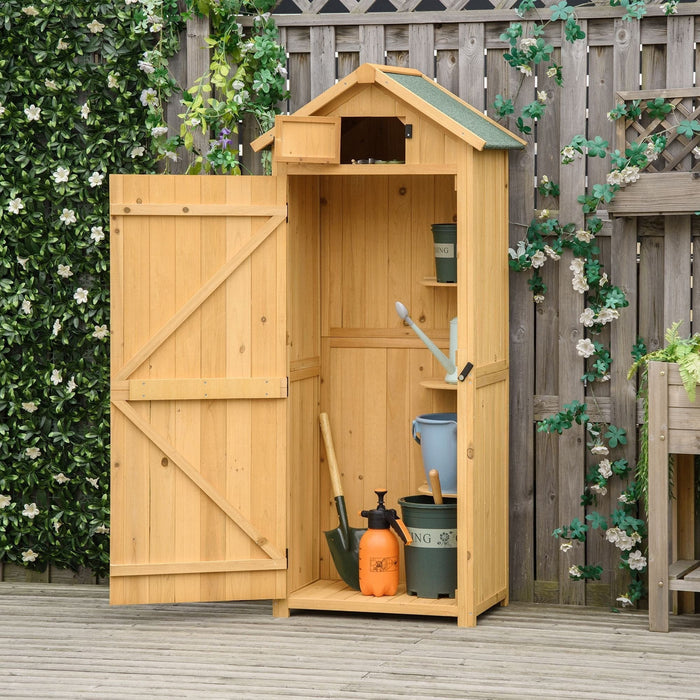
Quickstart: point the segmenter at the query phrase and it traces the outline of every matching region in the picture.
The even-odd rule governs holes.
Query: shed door
[[[111,380],[112,384],[111,557],[110,599],[113,604],[285,598],[286,395],[286,210],[284,189],[276,177],[115,176],[111,177]]]

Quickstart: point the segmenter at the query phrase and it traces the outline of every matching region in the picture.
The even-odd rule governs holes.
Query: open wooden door
[[[287,361],[286,354],[286,209],[284,185],[275,177],[111,176],[111,380],[112,384],[111,557],[110,597],[112,604],[285,598]]]

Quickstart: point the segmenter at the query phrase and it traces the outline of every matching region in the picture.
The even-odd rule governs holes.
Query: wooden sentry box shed
[[[508,149],[522,147],[522,141],[416,71],[365,64],[290,117],[279,117],[274,130],[257,140],[255,147],[273,146],[273,177],[111,176],[112,294],[112,450],[111,601],[116,604],[272,598],[277,616],[296,608],[454,616],[460,625],[475,626],[478,613],[508,600]],[[458,589],[455,599],[421,599],[404,594],[372,599],[346,588],[335,571],[322,533],[338,525],[317,423],[320,410],[330,414],[352,526],[364,526],[356,511],[375,506],[374,488],[387,487],[389,506],[417,491],[425,480],[419,448],[410,437],[411,420],[419,414],[458,411]],[[428,335],[447,350],[449,319],[458,316],[457,368],[474,365],[464,382],[447,386],[442,368],[395,312],[394,301],[401,300]],[[431,223],[457,222],[458,283],[435,282]]]

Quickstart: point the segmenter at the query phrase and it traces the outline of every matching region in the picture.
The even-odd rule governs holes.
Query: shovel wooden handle
[[[439,475],[439,472],[435,469],[431,469],[429,472],[429,478],[431,486],[433,498],[435,504],[443,504],[443,499]]]
[[[326,412],[322,412],[319,417],[320,425],[327,456],[332,490],[332,495],[335,497],[343,496],[342,484],[340,478],[339,468],[334,447],[329,418]]]

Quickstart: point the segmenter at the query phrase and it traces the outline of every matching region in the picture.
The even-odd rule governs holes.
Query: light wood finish
[[[439,473],[436,469],[431,469],[429,472],[429,478],[432,496],[435,504],[441,505],[443,502],[443,496],[440,482]]]
[[[275,140],[276,160],[283,162],[338,164],[340,160],[340,135],[341,121],[339,117],[299,116],[278,116],[275,120]]]
[[[700,454],[700,432],[688,423],[688,418],[697,412],[698,405],[689,401],[681,380],[677,365],[652,361],[649,365],[649,493],[648,497],[649,555],[649,630],[667,632],[669,628],[669,591],[700,592],[700,583],[693,572],[699,563],[691,558],[694,551],[694,497],[693,460],[682,459],[681,455]],[[668,462],[670,454],[677,454],[675,477],[680,502],[677,507],[677,515],[671,527]],[[693,612],[694,600],[686,596],[681,602]],[[689,499],[680,484],[690,484]]]
[[[114,213],[144,205],[148,214],[112,216],[114,242],[112,275],[113,347],[112,379],[118,390],[112,397],[112,500],[111,601],[116,604],[267,597],[282,598],[285,592],[285,464],[286,432],[275,428],[286,424],[286,253],[284,192],[274,178],[191,179],[183,176],[111,176],[111,200]],[[149,205],[178,212],[192,205],[205,215],[165,216],[147,210]],[[260,428],[265,425],[265,440],[260,444]],[[223,210],[247,213],[222,216]],[[128,395],[118,388],[128,384]]]

